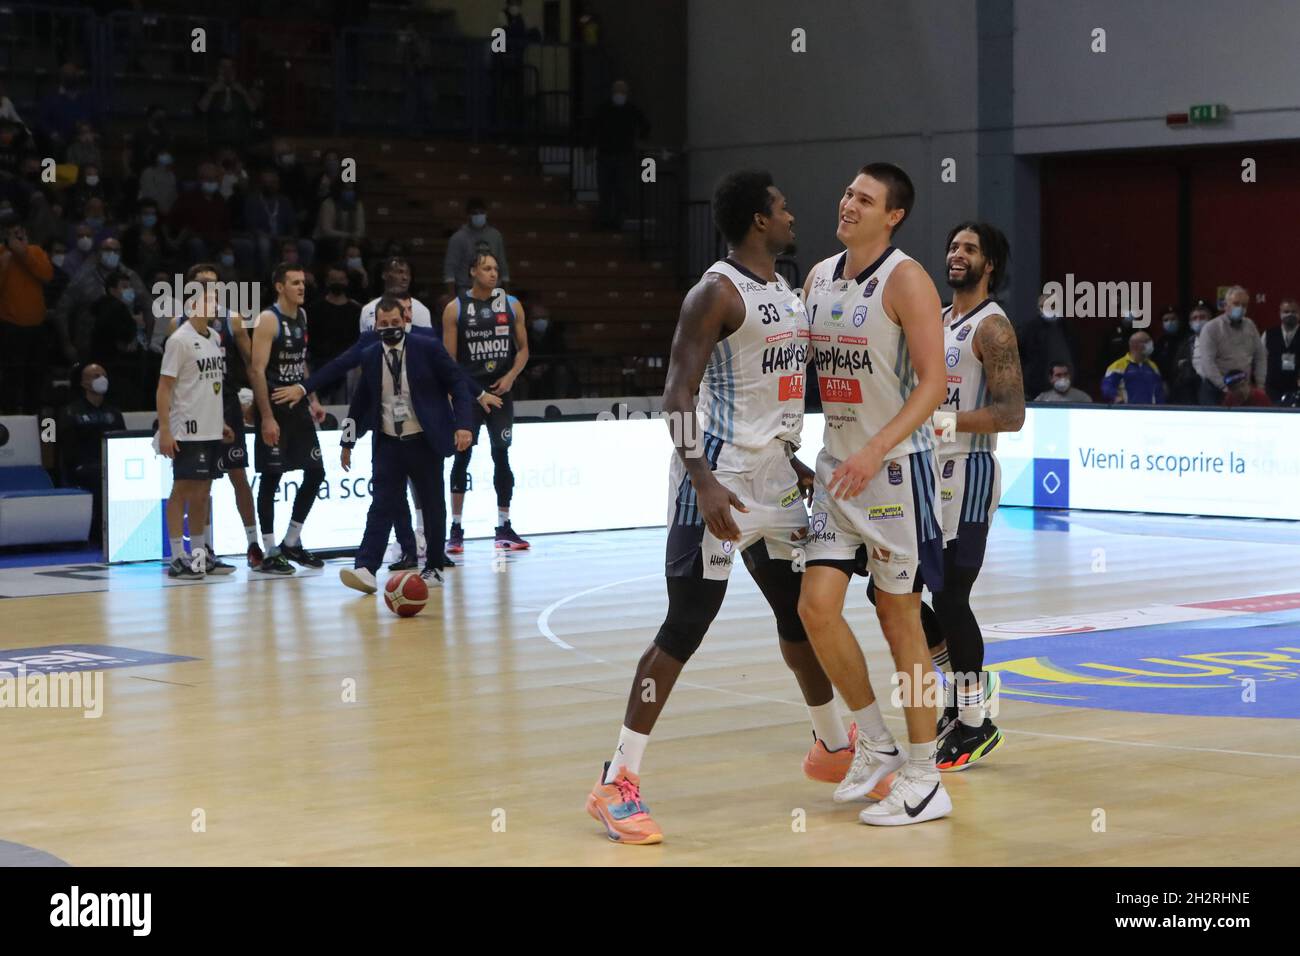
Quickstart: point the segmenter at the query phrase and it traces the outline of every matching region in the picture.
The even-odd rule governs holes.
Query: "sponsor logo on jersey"
[[[901,464],[895,460],[888,463],[887,471],[889,484],[894,485],[901,485],[903,480]]]
[[[838,323],[842,321],[843,311],[843,305],[837,301],[832,307],[830,314],[831,321],[834,323]]]
[[[780,376],[778,390],[778,400],[783,402],[794,399],[802,399],[804,395],[804,373],[797,373],[792,375]]]
[[[842,344],[855,345],[865,347],[868,345],[868,337],[862,336],[836,335],[836,342]]]
[[[861,348],[847,348],[832,347],[815,349],[815,364],[818,372],[828,374],[855,373],[865,369],[870,374],[874,373],[869,352]]]
[[[510,331],[508,325],[498,325],[493,333],[498,336],[508,336]]]
[[[761,374],[769,374],[776,371],[784,371],[792,369],[803,369],[807,364],[807,346],[802,343],[792,341],[780,346],[771,346],[764,349],[761,362]]]
[[[790,489],[783,494],[780,499],[780,507],[784,508],[788,507],[800,499],[801,495],[798,485]]]
[[[496,323],[499,326],[508,325],[509,321],[509,315],[503,312],[495,313]]]
[[[942,474],[942,477],[946,479],[951,478],[953,474],[955,462],[951,458],[944,463]]]
[[[867,306],[861,305],[854,309],[852,320],[855,327],[861,327],[867,318]]]
[[[753,293],[760,293],[766,291],[767,287],[766,283],[750,281],[751,280],[742,280],[736,284],[742,292]]]
[[[719,555],[715,554],[710,556],[710,566],[730,566],[734,559],[729,555]]]
[[[892,505],[874,505],[869,507],[868,512],[868,517],[870,521],[882,520],[903,517],[904,513],[903,505],[894,504]]]
[[[879,283],[878,278],[873,277],[866,283],[863,294],[864,299],[871,297]]]
[[[972,327],[969,325],[964,325],[957,333],[956,340],[960,342],[965,340],[970,334]]]
[[[836,377],[820,377],[819,382],[823,402],[846,404],[860,404],[862,400],[861,385],[857,379]]]
[[[955,384],[959,385],[962,381],[962,376],[958,375],[947,375],[947,384]]]
[[[830,342],[831,338],[829,334],[818,334],[809,332],[808,337],[811,342]]]
[[[960,351],[955,346],[949,348],[946,353],[946,366],[953,369],[958,363],[960,359]]]
[[[795,333],[791,330],[767,336],[765,339],[766,344],[787,339],[793,338]]]
[[[949,488],[943,488],[941,491],[941,497],[943,501],[951,501],[953,498],[953,489]]]

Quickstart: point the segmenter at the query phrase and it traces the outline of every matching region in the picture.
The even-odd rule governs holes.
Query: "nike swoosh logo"
[[[899,755],[899,751],[896,747],[889,751],[871,751],[874,753],[887,756],[895,756]]]
[[[938,781],[929,794],[914,808],[904,801],[904,808],[909,817],[915,817],[923,811],[937,792],[941,784]]]

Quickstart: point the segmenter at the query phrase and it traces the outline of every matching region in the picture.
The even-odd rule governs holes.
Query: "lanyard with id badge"
[[[400,436],[404,428],[404,423],[413,417],[407,397],[402,391],[401,374],[404,354],[404,350],[392,349],[386,353],[387,364],[392,375],[393,383],[392,417],[395,433]]]

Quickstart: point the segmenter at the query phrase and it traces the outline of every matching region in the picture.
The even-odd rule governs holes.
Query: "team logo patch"
[[[944,463],[942,474],[942,477],[946,479],[951,478],[953,474],[955,462],[951,458]]]
[[[828,519],[828,514],[824,512],[813,513],[811,521],[812,534],[821,534],[825,529]]]
[[[221,388],[221,382],[213,382],[212,387],[214,394],[220,394]]]
[[[896,461],[891,461],[888,465],[888,482],[892,485],[901,485],[903,478],[901,464]]]
[[[956,336],[956,341],[964,341],[969,336],[972,327],[969,325],[964,325],[958,332]]]
[[[312,460],[317,461],[321,460],[321,451],[319,447],[316,447],[311,450],[310,456]]]
[[[485,362],[485,371],[489,372],[493,372],[496,368],[498,364],[496,360],[489,360]]]
[[[734,545],[733,541],[729,540],[724,540],[721,546],[724,554],[730,555],[733,549]]]
[[[864,289],[863,296],[864,299],[871,297],[878,285],[878,278],[872,277],[867,283]]]
[[[886,519],[902,517],[904,513],[903,506],[895,504],[893,505],[880,505],[870,506],[868,510],[868,517],[870,521],[882,520]]]
[[[511,428],[508,427],[501,430],[501,437],[503,441],[510,441],[511,437]]]
[[[960,359],[960,352],[955,346],[949,348],[946,353],[946,363],[947,367],[952,368],[956,367]]]
[[[863,325],[867,316],[867,306],[861,305],[855,308],[853,313],[852,320],[854,326],[859,327]]]

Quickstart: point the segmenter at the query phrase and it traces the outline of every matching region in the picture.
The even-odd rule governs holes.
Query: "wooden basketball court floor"
[[[956,809],[948,820],[883,831],[857,823],[858,805],[834,805],[830,788],[800,775],[811,732],[794,682],[780,660],[771,616],[748,575],[737,567],[722,614],[674,692],[642,764],[643,792],[667,838],[659,847],[613,846],[582,804],[615,742],[633,669],[663,614],[662,529],[537,537],[532,550],[494,566],[490,542],[475,541],[422,616],[403,621],[337,582],[341,560],[291,579],[249,579],[248,572],[197,583],[170,583],[157,566],[0,569],[0,650],[98,645],[195,659],[105,670],[103,715],[95,720],[68,709],[0,709],[7,772],[0,790],[0,863],[62,861],[75,865],[577,864],[582,865],[1080,865],[1295,864],[1300,861],[1295,795],[1300,776],[1300,641],[1286,630],[1300,607],[1300,533],[1281,523],[1006,509],[999,513],[973,603],[987,631],[990,661],[1009,661],[999,719],[1008,741],[988,762],[945,778]],[[853,585],[847,614],[866,648],[878,696],[888,694],[888,656],[861,586]]]

